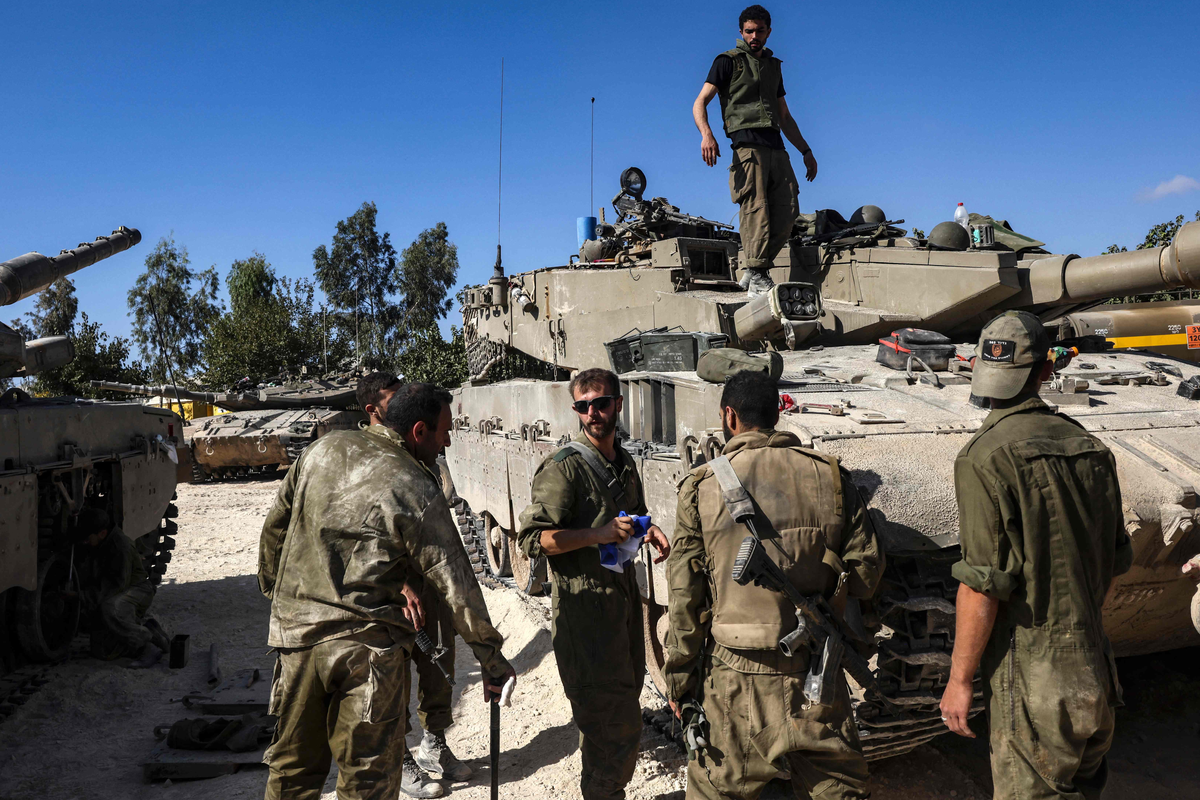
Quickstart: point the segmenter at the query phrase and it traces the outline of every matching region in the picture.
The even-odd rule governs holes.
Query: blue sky
[[[608,3],[601,4],[131,3],[24,4],[7,6],[1,50],[0,260],[34,249],[51,254],[124,224],[142,229],[143,245],[75,275],[82,310],[117,334],[129,333],[125,295],[158,238],[172,233],[200,269],[215,263],[223,275],[232,261],[260,250],[282,275],[311,276],[313,248],[330,240],[337,222],[371,199],[399,251],[422,229],[444,220],[458,246],[463,282],[486,280],[495,255],[499,66],[505,58],[503,242],[506,268],[516,271],[564,261],[575,249],[575,219],[589,210],[589,98],[596,96],[595,205],[612,198],[620,170],[633,163],[647,172],[649,189],[691,213],[729,221],[726,141],[717,168],[704,167],[689,109],[715,54],[734,45],[740,3]],[[926,230],[952,215],[956,203],[1005,219],[1059,251],[1095,254],[1111,243],[1136,244],[1150,225],[1200,208],[1200,62],[1179,32],[1200,30],[1200,2],[1173,3],[840,4],[774,3],[771,46],[782,59],[790,106],[821,165],[817,182],[801,186],[800,207],[851,210],[867,202]],[[5,320],[30,309],[29,300],[0,311]]]

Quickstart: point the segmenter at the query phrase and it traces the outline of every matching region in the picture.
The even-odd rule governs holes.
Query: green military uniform
[[[579,730],[582,759],[581,789],[584,800],[624,798],[624,788],[634,773],[642,724],[639,697],[645,674],[645,648],[641,599],[633,568],[618,574],[601,566],[598,547],[591,546],[548,557],[552,575],[552,641],[561,680]],[[629,508],[617,508],[610,494],[579,454],[565,448],[541,463],[532,483],[532,502],[520,517],[519,546],[532,559],[542,556],[540,537],[542,530],[595,528],[605,525],[623,511],[632,514],[646,514],[642,485],[633,458],[617,443],[617,462],[605,466],[623,487]],[[582,431],[575,439],[600,454]]]
[[[1106,446],[1070,418],[1054,413],[1036,396],[1009,408],[993,410],[955,462],[955,485],[959,504],[962,559],[952,568],[955,579],[1002,602],[981,666],[988,706],[995,798],[1098,798],[1108,775],[1105,759],[1114,731],[1113,707],[1119,704],[1120,692],[1111,646],[1103,630],[1101,607],[1112,578],[1130,569],[1133,551],[1123,525],[1123,511],[1114,458]]]
[[[852,719],[844,676],[839,675],[839,691],[833,707],[807,704],[802,688],[812,654],[804,649],[787,658],[778,651],[777,641],[796,627],[795,609],[783,595],[761,587],[737,585],[731,576],[734,558],[748,530],[729,516],[712,468],[706,465],[693,470],[681,486],[674,540],[668,560],[669,620],[664,675],[671,700],[699,699],[709,720],[709,748],[688,766],[688,799],[755,798],[786,762],[798,796],[820,798],[867,798],[867,768]],[[761,538],[777,540],[790,558],[784,563],[773,546],[765,549],[803,595],[822,593],[840,608],[846,598],[870,598],[877,588],[885,562],[865,505],[837,460],[801,447],[799,439],[788,432],[750,431],[731,438],[722,451],[759,509],[754,524]]]
[[[79,575],[85,605],[95,610],[90,633],[90,647],[93,657],[107,660],[140,654],[151,640],[152,634],[142,622],[156,594],[136,545],[117,527],[113,527],[102,541],[80,562]]]
[[[276,737],[264,758],[270,767],[266,798],[319,798],[332,757],[338,762],[338,797],[394,799],[398,795],[404,746],[403,719],[409,693],[402,676],[416,633],[404,617],[403,583],[409,572],[417,572],[444,597],[453,613],[453,625],[477,656],[484,674],[498,680],[509,668],[500,652],[502,638],[492,626],[479,587],[463,551],[443,546],[458,534],[436,479],[406,450],[398,434],[380,425],[361,431],[335,431],[309,447],[289,471],[264,525],[260,543],[259,586],[272,603],[268,644],[279,651],[270,710],[279,717]]]
[[[798,212],[798,182],[785,148],[741,143],[735,139],[729,181],[732,201],[740,206],[739,229],[746,268],[769,268],[789,238]],[[776,132],[780,130],[780,109],[778,95],[782,81],[781,62],[765,47],[760,57],[753,55],[744,40],[739,39],[736,48],[725,53],[733,62],[733,71],[727,85],[718,87],[725,131],[732,139],[738,131],[769,129]]]

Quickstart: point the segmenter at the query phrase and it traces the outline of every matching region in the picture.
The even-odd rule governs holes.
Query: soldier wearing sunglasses
[[[634,771],[642,726],[639,697],[646,671],[641,600],[633,569],[616,572],[601,566],[598,544],[625,542],[633,533],[632,521],[618,513],[646,514],[642,485],[633,458],[621,448],[615,434],[622,405],[618,376],[605,369],[588,369],[574,376],[569,387],[582,428],[575,441],[589,450],[589,456],[570,446],[562,448],[539,466],[532,484],[532,503],[521,515],[518,542],[530,558],[547,557],[553,574],[552,641],[562,682],[580,733],[582,764],[581,793],[584,800],[619,800]],[[662,531],[651,525],[645,539],[657,550],[657,563],[667,558],[670,547]]]

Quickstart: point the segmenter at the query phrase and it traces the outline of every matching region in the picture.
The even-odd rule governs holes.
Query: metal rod
[[[501,217],[502,195],[502,163],[503,141],[503,106],[504,84],[504,60],[502,56],[501,64],[500,81],[500,108],[499,131],[498,174],[497,230],[497,242],[499,247],[501,240]]]
[[[499,698],[495,697],[490,704],[490,733],[491,791],[490,796],[492,800],[498,800],[499,775],[500,731],[500,705]]]
[[[592,214],[591,209],[594,208],[594,109],[595,97],[591,97],[591,133],[590,156],[589,168],[590,172],[590,191],[589,195],[588,214]]]

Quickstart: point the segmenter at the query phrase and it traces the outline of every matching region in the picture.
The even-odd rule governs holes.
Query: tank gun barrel
[[[1162,247],[1081,258],[1073,256],[1054,256],[1034,262],[1030,267],[1028,301],[1035,306],[1073,305],[1116,297],[1180,288],[1200,289],[1200,222],[1191,222],[1181,228],[1171,244]]]
[[[217,405],[224,399],[224,395],[214,393],[193,391],[170,384],[153,386],[129,384],[97,380],[91,380],[90,385],[94,388],[121,393],[148,396],[162,396],[172,400],[177,396],[182,399]]]
[[[13,304],[22,299],[43,290],[56,280],[130,248],[142,241],[139,230],[121,226],[109,236],[98,236],[95,241],[82,243],[75,248],[61,251],[58,256],[46,256],[33,251],[0,264],[0,306]]]

